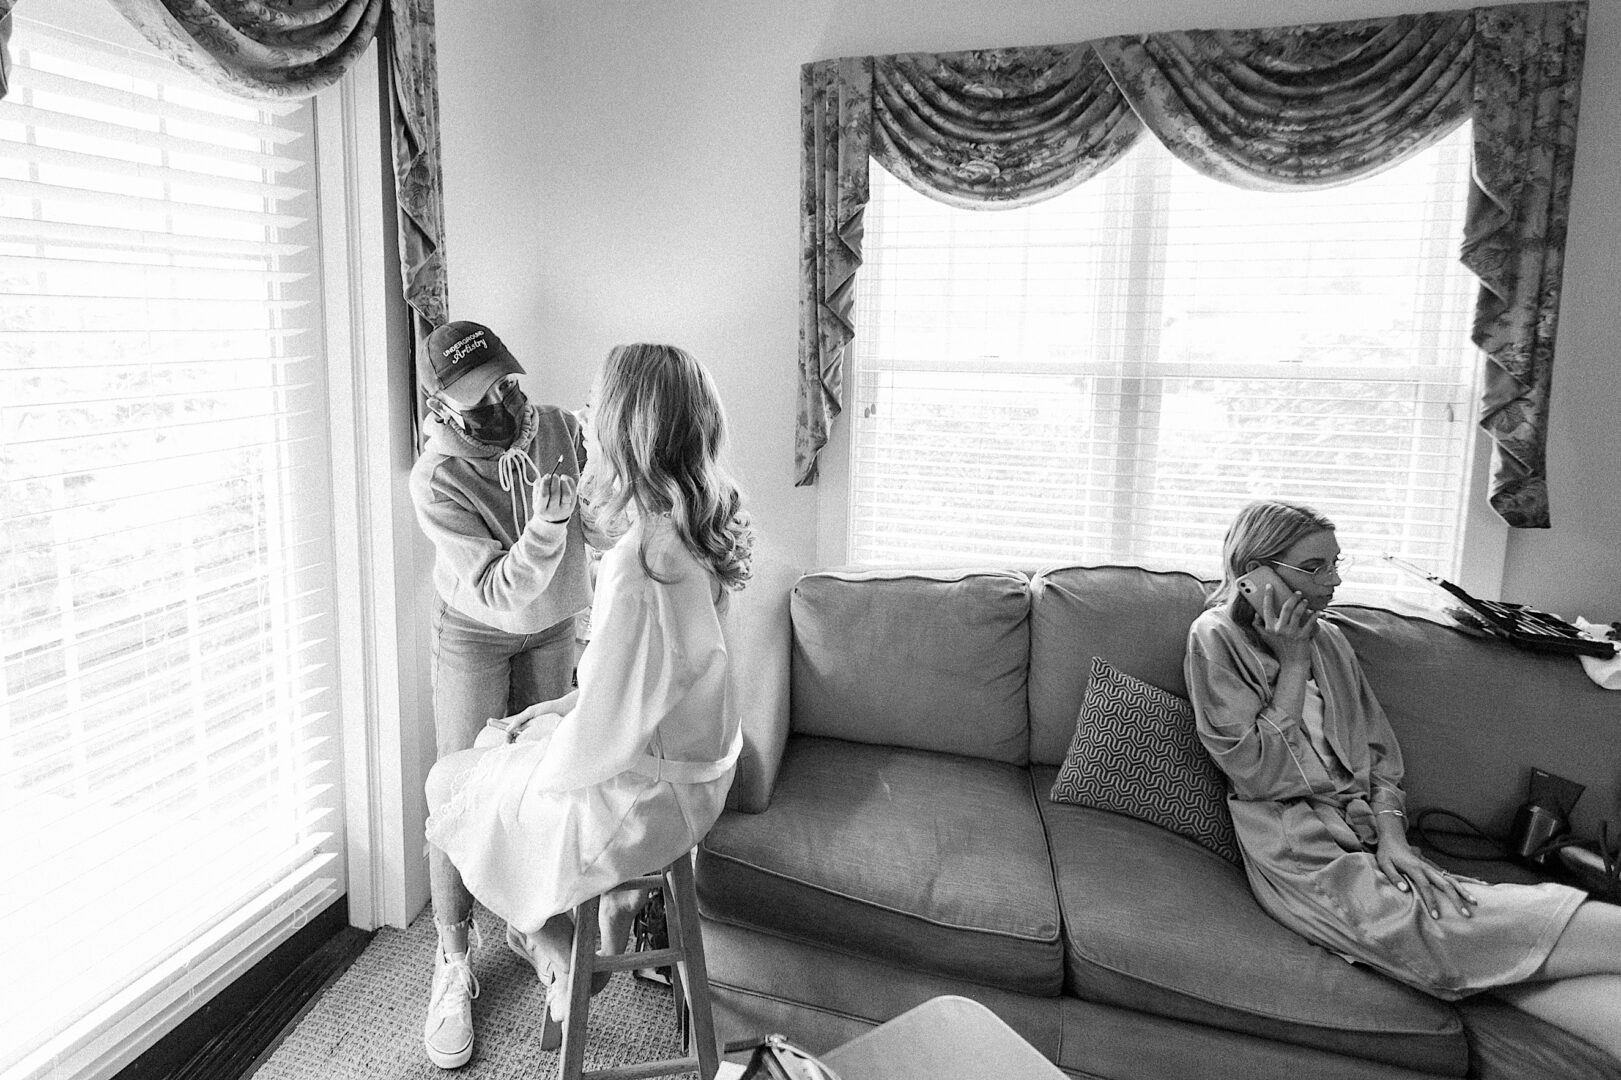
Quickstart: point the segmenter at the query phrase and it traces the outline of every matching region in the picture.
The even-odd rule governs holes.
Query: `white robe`
[[[427,823],[427,839],[449,855],[471,891],[487,908],[521,931],[534,932],[549,918],[634,876],[657,871],[696,845],[720,815],[741,744],[741,727],[732,710],[726,646],[716,579],[680,544],[669,521],[661,517],[634,527],[601,561],[591,618],[592,638],[578,666],[579,693],[574,709],[564,716],[537,716],[519,741],[491,749],[465,773]],[[662,583],[644,570],[639,552],[645,534],[649,561]]]

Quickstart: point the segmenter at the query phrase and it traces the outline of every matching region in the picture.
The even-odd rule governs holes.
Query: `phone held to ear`
[[[1264,600],[1264,586],[1271,584],[1275,603],[1280,604],[1294,592],[1273,568],[1266,565],[1262,565],[1238,578],[1235,583],[1240,593],[1251,602],[1252,606],[1259,608]]]

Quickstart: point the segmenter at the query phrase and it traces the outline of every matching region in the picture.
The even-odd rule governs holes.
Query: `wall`
[[[802,567],[815,561],[818,508],[813,490],[791,487],[797,316],[798,69],[803,62],[834,56],[1076,41],[1121,33],[1213,26],[1245,27],[1334,20],[1444,7],[1438,0],[1148,0],[1135,4],[1042,0],[1000,5],[981,0],[613,0],[584,4],[529,0],[439,5],[439,57],[452,314],[491,323],[532,373],[527,389],[542,400],[580,404],[600,357],[616,342],[658,338],[684,345],[709,364],[721,385],[734,427],[734,462],[775,556]],[[1621,619],[1621,384],[1610,337],[1621,299],[1615,256],[1621,245],[1621,145],[1621,0],[1592,0],[1550,456],[1555,527],[1509,535],[1503,596],[1568,613]]]

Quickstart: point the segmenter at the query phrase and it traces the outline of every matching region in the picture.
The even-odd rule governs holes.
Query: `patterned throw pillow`
[[[1242,864],[1227,804],[1224,777],[1198,741],[1192,705],[1184,699],[1122,673],[1101,658],[1093,658],[1089,683],[1068,753],[1050,794],[1051,801],[1072,803],[1127,815],[1159,826],[1193,840],[1235,864]]]

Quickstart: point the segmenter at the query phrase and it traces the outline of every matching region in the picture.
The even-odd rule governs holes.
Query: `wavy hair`
[[[1219,604],[1236,594],[1236,580],[1246,572],[1245,568],[1250,561],[1267,563],[1279,557],[1300,539],[1315,533],[1335,530],[1335,524],[1321,513],[1307,506],[1278,500],[1259,500],[1248,504],[1241,509],[1225,534],[1222,551],[1222,579],[1208,601],[1210,607]],[[1235,611],[1241,625],[1247,625],[1254,612],[1252,607],[1249,612]],[[1248,601],[1239,594],[1238,599],[1239,608],[1248,607]]]
[[[680,542],[730,590],[741,589],[750,576],[754,535],[738,487],[718,461],[725,442],[726,423],[720,398],[709,371],[686,351],[670,345],[638,343],[612,348],[597,377],[592,415],[601,461],[588,460],[584,496],[596,521],[612,533],[633,513],[639,518],[668,513]],[[648,575],[662,581],[650,567],[645,539],[639,556]]]

